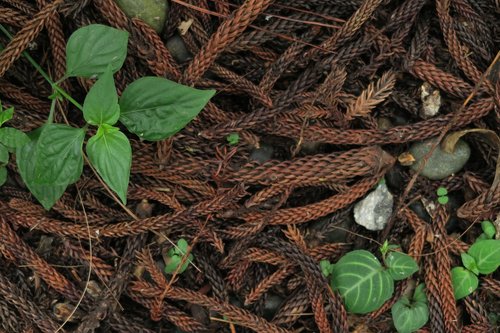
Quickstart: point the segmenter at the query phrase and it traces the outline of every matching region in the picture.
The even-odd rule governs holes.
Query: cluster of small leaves
[[[483,232],[476,240],[466,253],[462,253],[461,256],[463,266],[455,267],[451,270],[451,275],[455,298],[458,300],[467,296],[473,292],[478,288],[479,283],[478,274],[489,274],[495,272],[500,265],[500,240],[493,239],[496,232],[495,227],[490,221],[483,221],[481,225]]]
[[[363,314],[377,310],[394,294],[394,281],[406,279],[419,269],[415,260],[408,255],[397,251],[400,246],[389,244],[386,240],[380,249],[383,259],[384,267],[373,254],[364,250],[358,250],[352,251],[343,256],[337,263],[333,264],[326,260],[320,262],[321,271],[325,277],[329,277],[332,288],[338,291],[343,298],[347,311],[358,314]],[[428,320],[428,310],[427,301],[424,291],[424,285],[419,285],[416,289],[412,298],[404,296],[392,306],[392,313],[394,324],[398,332],[403,333],[413,332],[425,325]]]
[[[24,133],[16,129],[8,127],[2,127],[4,123],[12,119],[14,111],[13,107],[8,108],[4,110],[0,100],[0,187],[4,184],[7,179],[7,171],[6,166],[9,161],[9,153],[13,152],[17,148],[21,147],[26,144],[29,140],[28,136]]]
[[[439,187],[436,192],[436,193],[438,197],[438,202],[443,205],[447,204],[449,200],[448,195],[448,193],[447,189],[443,187]]]
[[[365,250],[358,250],[352,251],[343,256],[335,265],[323,260],[321,264],[321,269],[326,276],[331,276],[331,284],[332,288],[338,291],[343,298],[347,311],[352,313],[363,314],[376,310],[382,306],[392,295],[394,291],[394,281],[405,279],[410,276],[418,270],[418,266],[414,260],[406,254],[392,250],[398,246],[390,245],[386,241],[381,249],[383,260],[385,268],[373,254]]]
[[[188,242],[182,238],[178,240],[177,245],[169,250],[166,255],[164,260],[165,262],[165,266],[164,271],[168,274],[172,274],[177,271],[178,274],[182,274],[187,268],[190,263],[194,258],[191,252],[186,259],[183,264],[183,258],[188,252]],[[182,264],[180,268],[179,266]]]
[[[67,64],[66,78],[73,77],[98,78],[86,96],[83,106],[83,116],[88,125],[97,127],[96,133],[87,141],[86,150],[89,161],[106,184],[117,194],[121,201],[125,203],[130,174],[132,152],[129,140],[115,124],[119,121],[132,133],[144,140],[155,141],[167,138],[182,129],[199,113],[214,94],[214,90],[203,91],[181,85],[160,77],[144,77],[130,84],[123,92],[122,96],[118,98],[113,76],[122,66],[127,55],[128,32],[97,24],[92,24],[75,31],[68,40],[66,52]],[[50,116],[48,121],[45,125],[29,134],[31,141],[23,147],[17,147],[17,158],[20,174],[30,190],[46,209],[50,209],[55,202],[61,197],[68,185],[75,183],[80,177],[83,170],[84,157],[82,149],[88,126],[77,128],[61,124],[53,124]],[[54,85],[54,89],[57,93],[61,89]]]

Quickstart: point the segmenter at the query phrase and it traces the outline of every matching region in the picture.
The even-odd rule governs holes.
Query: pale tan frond
[[[380,103],[384,101],[392,92],[396,81],[396,78],[393,72],[385,72],[376,83],[372,82],[354,101],[350,103],[347,109],[346,118],[351,119],[355,117],[363,117],[369,115],[372,110]]]
[[[283,231],[286,237],[292,241],[300,248],[305,251],[307,251],[307,246],[302,234],[301,234],[300,230],[295,226],[297,225],[287,225],[287,230]]]

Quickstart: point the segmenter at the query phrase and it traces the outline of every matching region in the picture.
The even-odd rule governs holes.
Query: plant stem
[[[72,98],[65,90],[61,88],[58,84],[66,79],[66,75],[55,83],[50,77],[38,63],[25,51],[23,51],[22,54],[32,65],[42,76],[51,86],[53,90],[57,91],[59,93],[70,102],[79,109],[83,111],[82,105]],[[9,32],[1,23],[0,25],[0,29],[6,36],[12,40],[13,36]],[[0,51],[3,50],[3,46],[0,43]]]

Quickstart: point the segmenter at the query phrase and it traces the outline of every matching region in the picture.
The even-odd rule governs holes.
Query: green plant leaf
[[[415,288],[413,299],[416,302],[428,303],[427,297],[425,293],[425,284],[421,283]]]
[[[113,73],[117,72],[122,66],[126,57],[127,52],[128,34],[127,32],[99,24],[92,24],[87,26],[80,28],[73,33],[68,40],[66,48],[66,55],[67,67],[66,76],[70,77],[75,76],[86,77],[90,77],[104,73],[109,64]]]
[[[345,255],[334,265],[333,269],[331,282],[332,288],[337,289],[344,300],[347,311],[360,314],[368,313],[377,309],[392,296],[394,289],[394,282],[389,273],[385,271],[380,263],[372,253],[364,250],[357,250],[349,252]]]
[[[320,263],[320,267],[323,275],[326,277],[330,276],[333,269],[333,265],[331,264],[329,260],[321,260]]]
[[[121,111],[120,120],[127,128],[131,132],[146,140],[153,141],[161,140],[171,136],[186,126],[204,107],[215,93],[215,90],[200,90],[178,84],[167,79],[156,77],[144,77],[132,83],[124,90],[119,102]]]
[[[83,155],[82,148],[85,135],[84,129],[71,127],[63,124],[47,124],[44,127],[37,141],[36,155],[34,160],[35,168],[35,183],[42,185],[67,185],[76,182],[80,177],[83,170]]]
[[[476,263],[479,273],[484,274],[489,274],[493,272],[497,269],[500,264],[500,240],[495,240],[490,239],[486,240],[476,241],[469,249],[467,253],[475,259]]]
[[[451,270],[451,276],[455,299],[458,300],[470,294],[476,290],[478,286],[479,282],[478,277],[473,273],[463,267],[456,267]]]
[[[183,238],[182,238],[178,240],[177,245],[179,251],[177,251],[181,256],[185,254],[187,252],[188,248],[188,242]]]
[[[0,145],[0,165],[3,164],[7,164],[9,159],[9,152],[7,148],[1,144]]]
[[[14,128],[7,127],[5,128],[0,128],[0,142],[8,148],[12,149],[16,149],[22,146],[30,141],[28,136],[23,132]]]
[[[6,122],[13,118],[14,109],[13,107],[7,108],[9,109],[2,110],[1,103],[0,105],[0,127]]]
[[[439,187],[436,192],[438,196],[446,196],[448,193],[447,189],[443,187]]]
[[[238,133],[230,133],[226,138],[227,142],[231,145],[237,145],[239,143],[240,137]]]
[[[395,303],[392,307],[391,311],[394,325],[396,329],[399,333],[408,333],[415,332],[426,324],[429,318],[429,311],[428,306],[425,302],[421,302],[417,301],[411,302],[407,297],[403,296],[402,298]]]
[[[7,169],[3,166],[1,167],[0,168],[0,186],[1,186],[6,182],[7,178]]]
[[[484,233],[485,235],[486,233],[487,238],[491,239],[495,236],[496,232],[496,229],[494,225],[491,221],[487,220],[481,222],[481,227]]]
[[[387,256],[385,262],[388,268],[388,272],[394,280],[401,280],[406,278],[417,272],[419,268],[415,260],[410,256],[406,254],[399,252],[391,251]]]
[[[477,275],[479,275],[479,271],[475,260],[473,257],[466,253],[461,253],[461,256],[462,262],[465,268]]]
[[[109,66],[106,71],[99,78],[89,91],[84,101],[83,112],[84,117],[87,122],[92,125],[99,125],[104,124],[113,125],[118,121],[120,114],[120,109],[118,103],[118,98],[112,73]]]
[[[29,134],[30,142],[16,150],[16,160],[19,172],[24,182],[30,191],[46,210],[50,209],[58,199],[62,196],[66,189],[68,184],[54,185],[39,185],[35,183],[35,164],[33,161],[37,154],[37,141],[44,127],[44,125]]]
[[[443,205],[447,204],[449,201],[449,197],[447,196],[440,196],[442,197],[438,197],[438,199],[437,199],[440,204]]]
[[[99,174],[112,190],[117,193],[122,202],[126,204],[127,191],[129,182],[132,153],[130,143],[128,139],[118,128],[104,124],[99,127],[96,135],[90,138],[86,148],[89,159],[92,164],[96,169]]]

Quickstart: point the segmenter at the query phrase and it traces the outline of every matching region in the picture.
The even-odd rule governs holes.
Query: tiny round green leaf
[[[481,222],[481,227],[483,231],[489,239],[491,239],[495,236],[496,232],[496,229],[494,225],[491,221],[487,220]]]
[[[447,189],[443,187],[439,187],[436,192],[438,196],[446,196],[448,193]]]
[[[449,200],[448,196],[440,196],[442,197],[438,197],[438,199],[437,199],[440,204],[443,205],[447,204],[449,201]]]
[[[462,267],[454,267],[451,272],[451,276],[455,299],[458,300],[467,296],[476,290],[479,284],[478,277],[473,273],[466,269]]]

